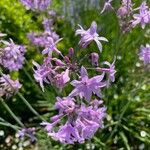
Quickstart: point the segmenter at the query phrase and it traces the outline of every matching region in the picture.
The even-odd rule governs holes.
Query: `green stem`
[[[20,128],[16,126],[6,122],[0,122],[0,125],[9,127],[15,130],[16,131],[18,131]]]
[[[125,114],[125,113],[131,102],[132,101],[128,101],[123,110],[119,118],[119,120],[118,120],[116,125],[115,125],[114,129],[111,134],[110,136],[109,136],[107,141],[109,141],[112,137],[116,131],[121,122],[122,119],[124,114]]]
[[[35,81],[26,70],[23,66],[23,70],[26,75],[36,88],[41,95],[46,99],[44,100],[48,100],[48,96],[46,95],[45,97],[45,92],[44,94],[36,83]],[[26,63],[29,68],[30,66],[27,60],[25,60]]]
[[[33,114],[35,114],[40,120],[44,121],[44,118],[39,115],[39,114],[28,102],[22,95],[20,92],[17,92],[17,94],[27,106]]]
[[[40,119],[43,121],[45,120],[38,114],[38,113],[28,102],[22,95],[21,93],[17,91],[16,93],[22,100],[33,113],[34,114]],[[8,80],[4,77],[7,82],[8,82],[11,87],[11,88],[15,90],[14,88]],[[1,70],[0,68],[0,75],[4,75],[3,74]]]
[[[24,125],[12,111],[2,98],[0,97],[1,102],[6,109],[9,113],[14,119],[21,127],[24,127]]]

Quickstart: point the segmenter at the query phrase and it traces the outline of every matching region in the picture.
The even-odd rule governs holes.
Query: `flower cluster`
[[[140,6],[137,8],[133,8],[134,4],[133,5],[132,0],[122,0],[120,8],[118,9],[116,13],[118,17],[120,26],[122,31],[125,32],[126,32],[137,26],[139,24],[141,24],[142,29],[144,29],[146,25],[150,23],[150,9],[147,4],[146,1],[142,2]],[[101,13],[102,13],[106,10],[110,9],[115,11],[112,6],[111,3],[112,0],[107,1],[109,2],[105,2],[104,6]],[[139,11],[137,14],[136,11]]]
[[[97,130],[103,127],[103,120],[106,115],[106,108],[102,106],[102,100],[97,100],[102,98],[101,88],[108,87],[109,83],[115,81],[115,61],[111,64],[108,62],[104,62],[101,64],[109,66],[107,67],[101,67],[99,63],[99,54],[95,52],[84,56],[88,59],[90,58],[90,62],[91,68],[82,65],[82,61],[78,61],[75,59],[76,55],[74,48],[70,48],[68,54],[64,56],[63,55],[60,50],[58,50],[56,43],[52,44],[48,43],[50,44],[48,49],[44,49],[42,53],[44,57],[43,65],[39,65],[37,62],[33,61],[34,69],[34,76],[35,80],[39,83],[44,92],[44,82],[62,90],[69,83],[73,86],[73,90],[69,93],[67,97],[62,97],[64,98],[57,97],[57,102],[56,100],[55,107],[59,113],[51,118],[51,122],[42,122],[42,124],[45,128],[51,138],[62,143],[73,144],[76,142],[82,143],[86,140],[92,138]],[[90,28],[87,31],[82,28],[77,30],[76,33],[81,35],[81,39],[79,43],[80,46],[86,48],[92,41],[96,42],[99,50],[103,50],[100,41],[101,40],[107,41],[107,39],[103,37],[99,37],[98,33],[96,32],[97,26],[96,22],[93,21]],[[97,75],[92,77],[88,76],[88,70],[93,70],[97,72]],[[57,55],[52,55],[55,51]],[[73,77],[74,80],[70,81]],[[59,58],[53,57],[58,56]]]
[[[3,97],[1,96],[6,96],[7,98],[11,96],[20,89],[22,85],[19,83],[18,79],[16,80],[12,80],[10,77],[10,75],[7,75],[3,74],[0,78],[0,96]]]
[[[44,18],[43,24],[44,30],[44,32],[38,33],[36,33],[32,32],[28,34],[28,37],[29,39],[34,45],[39,46],[43,48],[44,48],[43,52],[41,53],[46,54],[52,55],[51,54],[52,51],[57,51],[55,52],[60,53],[58,49],[57,50],[56,45],[61,39],[58,38],[60,37],[56,34],[57,33],[53,31],[53,25],[55,18],[55,12],[50,11],[50,12],[47,13],[50,14],[52,18]]]
[[[57,101],[55,105],[56,109],[60,110],[59,111],[59,114],[51,118],[51,123],[47,122],[44,122],[40,124],[44,126],[47,131],[49,136],[51,136],[54,140],[58,140],[62,143],[70,144],[74,144],[76,142],[82,143],[87,139],[91,139],[95,133],[98,129],[103,127],[103,120],[106,114],[105,112],[107,108],[99,106],[102,104],[102,101],[94,100],[87,106],[84,104],[76,104],[76,102],[74,98],[66,97],[62,99],[58,97],[57,96]],[[67,121],[63,126],[62,123],[65,118],[67,118]]]
[[[25,137],[29,137],[31,141],[31,142],[35,142],[37,140],[35,136],[35,128],[34,127],[32,128],[24,128],[18,131],[18,134],[19,138],[23,140]]]
[[[2,43],[4,44],[3,48],[0,49],[0,65],[1,65],[6,68],[10,71],[17,71],[22,68],[24,61],[25,57],[24,59],[24,55],[26,51],[25,46],[20,45],[16,45],[10,38],[10,42],[4,41],[2,39]]]
[[[44,11],[46,8],[47,10],[47,8],[50,4],[51,0],[20,0],[22,4],[26,6],[28,8],[33,10],[37,10]]]
[[[34,78],[35,78],[37,82],[39,82],[42,89],[44,92],[44,87],[43,82],[48,83],[50,83],[52,85],[57,85],[55,86],[61,89],[65,86],[66,83],[70,80],[69,73],[69,68],[68,70],[67,65],[69,65],[69,63],[66,64],[61,61],[62,60],[55,58],[51,58],[47,57],[44,60],[44,62],[41,66],[37,63],[33,61],[33,63],[36,68],[35,70],[34,68]],[[52,62],[56,64],[56,65],[52,65]],[[57,64],[59,66],[56,66]]]
[[[150,64],[150,45],[148,44],[145,46],[147,47],[141,46],[141,50],[139,55],[141,60],[143,61],[145,65],[148,64]]]

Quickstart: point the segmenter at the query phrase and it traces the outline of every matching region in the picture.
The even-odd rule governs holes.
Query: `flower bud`
[[[65,56],[64,59],[66,63],[70,63],[70,60],[68,56]]]
[[[54,58],[52,59],[54,60],[56,65],[59,66],[64,66],[65,65],[60,59]]]
[[[98,53],[94,53],[96,52],[92,53],[91,54],[90,56],[92,63],[93,66],[98,66],[98,63],[99,57]]]
[[[71,58],[74,54],[74,50],[75,49],[71,48],[69,50],[69,55]]]

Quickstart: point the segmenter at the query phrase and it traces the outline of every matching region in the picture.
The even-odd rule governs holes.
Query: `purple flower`
[[[84,30],[82,27],[82,26],[79,25],[80,29],[76,30],[76,35],[81,35],[81,40],[79,41],[79,45],[84,48],[85,48],[93,41],[95,41],[100,51],[102,51],[102,45],[100,41],[104,41],[108,42],[108,40],[104,37],[99,37],[99,36],[96,31],[97,29],[97,25],[95,21],[93,21],[89,29],[88,30]]]
[[[65,71],[60,74],[57,74],[54,78],[56,86],[56,87],[61,88],[63,88],[68,81],[69,83],[70,79],[69,75],[69,71],[67,68]]]
[[[65,66],[65,63],[61,61],[61,60],[56,58],[52,58],[52,59],[55,63],[57,66],[63,66],[61,67]]]
[[[141,24],[142,29],[144,29],[146,25],[146,24],[150,23],[150,10],[149,12],[148,7],[146,3],[147,2],[143,2],[139,8],[139,14],[134,14],[133,16],[134,20],[132,21],[132,25],[134,28],[137,24]]]
[[[97,71],[100,72],[104,72],[108,74],[109,75],[108,79],[108,83],[107,84],[108,86],[110,81],[113,82],[115,81],[115,72],[116,74],[115,65],[115,59],[111,65],[109,62],[106,61],[102,63],[106,65],[110,68],[97,68]]]
[[[58,109],[60,114],[65,113],[69,114],[70,113],[74,111],[75,107],[75,99],[74,99],[70,97],[65,97],[62,99],[59,97],[55,98],[57,99],[57,102],[55,104],[55,108]]]
[[[51,1],[49,0],[21,0],[21,1],[23,4],[24,5],[28,8],[33,10],[37,10],[44,11],[46,8],[47,10],[47,8],[50,4]]]
[[[145,46],[147,47],[141,46],[140,54],[139,55],[141,60],[145,62],[144,63],[145,65],[150,63],[150,45],[148,44]]]
[[[117,14],[119,18],[123,18],[127,16],[125,15],[129,15],[131,13],[132,9],[132,5],[133,5],[131,0],[122,0],[122,3],[120,8],[118,9]]]
[[[4,44],[4,48],[1,48],[0,51],[0,64],[6,68],[10,70],[8,71],[17,71],[23,67],[24,60],[24,58],[25,60],[24,55],[26,51],[25,46],[18,45],[14,44],[14,43],[11,39],[10,42],[4,41],[1,42]]]
[[[0,96],[6,96],[8,98],[18,91],[21,87],[22,86],[19,82],[17,78],[17,80],[12,80],[10,77],[10,75],[7,75],[3,74],[0,78]]]
[[[51,31],[46,31],[43,33],[38,34],[36,33],[29,33],[28,36],[29,40],[35,45],[43,47],[47,47],[51,42],[51,37],[55,43],[59,38],[59,37],[55,32]]]
[[[54,20],[53,19],[45,18],[44,19],[42,23],[44,28],[44,30],[48,32],[53,30],[52,26],[54,22]]]
[[[78,130],[73,126],[69,123],[68,122],[64,125],[60,126],[60,127],[57,133],[49,133],[49,137],[50,135],[54,140],[59,141],[62,143],[67,144],[74,144],[74,142],[80,141],[80,138]]]
[[[39,82],[40,85],[43,91],[44,91],[44,87],[43,82],[50,83],[52,81],[52,77],[54,73],[55,75],[55,72],[52,68],[51,59],[49,58],[45,58],[44,61],[43,65],[40,66],[39,64],[34,61],[33,60],[33,64],[36,68],[36,71],[34,68],[34,77],[37,82]]]
[[[52,123],[44,122],[41,124],[45,126],[45,130],[49,133],[47,134],[54,139],[54,140],[59,141],[62,143],[69,144],[73,144],[76,142],[83,143],[87,139],[91,139],[94,135],[95,133],[98,129],[103,127],[103,119],[105,118],[106,114],[106,108],[104,107],[99,107],[102,103],[102,101],[94,100],[93,102],[89,103],[89,107],[83,104],[77,105],[75,99],[68,97],[64,98],[57,98],[57,101],[55,105],[57,110],[59,110],[59,115],[54,116],[52,120],[56,120]],[[66,123],[65,121],[66,118]]]
[[[102,8],[101,14],[105,11],[109,10],[113,10],[114,9],[111,4],[111,2],[114,0],[108,0],[108,1],[104,3],[103,10]]]
[[[80,81],[74,80],[70,83],[76,88],[68,95],[72,97],[73,96],[75,96],[79,95],[81,99],[82,98],[85,97],[87,101],[90,101],[92,96],[92,93],[96,94],[99,97],[101,97],[100,90],[102,87],[106,86],[106,83],[104,82],[100,82],[102,81],[104,77],[104,72],[102,75],[94,76],[94,77],[89,79],[88,76],[87,71],[83,66],[81,69],[81,79]]]
[[[32,128],[24,128],[18,131],[18,134],[20,139],[24,139],[25,137],[29,137],[31,141],[31,142],[35,142],[37,140],[35,136],[35,128],[34,127]]]
[[[58,54],[62,54],[61,53],[57,48],[56,45],[60,40],[61,42],[62,38],[57,40],[56,42],[52,39],[54,38],[48,37],[48,43],[45,47],[45,48],[42,52],[43,55],[47,55],[46,54],[51,57],[52,55],[53,50],[54,51]]]

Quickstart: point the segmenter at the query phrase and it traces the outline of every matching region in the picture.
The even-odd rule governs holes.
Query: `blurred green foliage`
[[[77,44],[80,39],[74,35],[77,24],[82,24],[86,29],[94,19],[98,25],[98,30],[100,34],[108,39],[110,43],[103,43],[103,51],[101,54],[100,61],[106,60],[112,62],[114,58],[114,55],[117,55],[116,66],[117,73],[116,74],[116,81],[107,89],[103,91],[104,98],[104,103],[107,107],[108,116],[105,120],[105,126],[103,130],[98,131],[96,135],[91,142],[95,150],[99,149],[110,150],[126,150],[134,149],[132,150],[140,149],[144,145],[144,150],[148,150],[150,147],[150,92],[150,77],[148,69],[143,65],[138,56],[140,45],[144,45],[150,41],[150,36],[149,32],[150,26],[148,26],[143,30],[139,27],[137,27],[130,32],[125,34],[121,33],[116,15],[112,12],[105,13],[100,16],[100,11],[93,8],[88,9],[84,9],[79,12],[75,12],[78,17],[73,26],[70,20],[65,18],[65,12],[63,12],[62,3],[56,0],[52,5],[52,9],[56,10],[58,15],[64,15],[64,17],[58,17],[55,23],[56,32],[64,39],[58,47],[66,54],[70,47],[74,47],[82,57],[88,52],[85,51],[98,51],[95,44],[93,44],[86,50],[79,51],[77,48]],[[38,49],[30,45],[26,35],[31,31],[42,31],[42,27],[41,23],[44,14],[40,14],[25,9],[18,0],[0,0],[0,32],[8,34],[7,38],[12,38],[17,44],[26,44],[28,50],[26,56],[28,63],[25,62],[24,69],[17,73],[12,73],[13,76],[18,76],[23,84],[23,87],[21,91],[26,98],[47,120],[53,113],[51,110],[55,100],[56,93],[54,87],[47,87],[44,94],[39,91],[38,83],[37,85],[33,79],[32,62],[33,58],[41,63],[42,59]],[[39,140],[34,146],[41,150],[48,150],[52,149],[54,150],[75,149],[73,150],[89,149],[89,140],[84,144],[68,145],[70,146],[61,145],[47,137],[45,132],[40,131],[36,134]],[[24,105],[17,95],[15,97],[7,101],[8,104],[17,115],[21,117],[22,121],[28,126],[32,125],[36,126],[39,121]],[[0,104],[0,116],[13,124],[16,124],[6,112]],[[8,131],[6,127],[1,127],[7,134],[11,134],[12,130]],[[114,6],[118,6],[120,2],[113,2]],[[135,5],[137,5],[142,1],[138,0]],[[88,64],[88,60],[85,60],[85,65]],[[100,7],[102,7],[102,3],[100,3]]]

